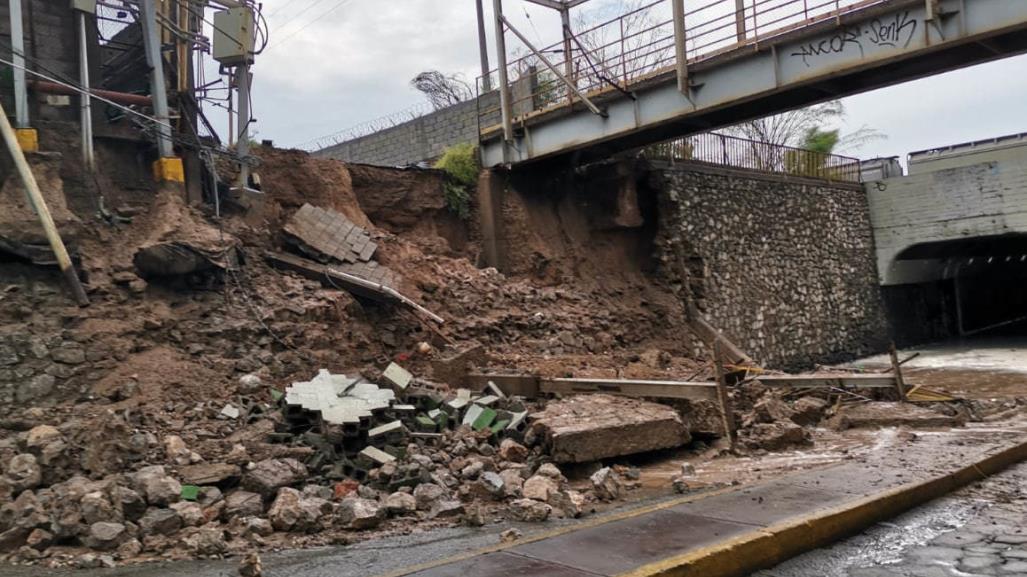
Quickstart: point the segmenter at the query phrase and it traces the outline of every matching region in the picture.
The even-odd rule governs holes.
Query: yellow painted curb
[[[849,504],[793,519],[745,534],[718,544],[643,566],[619,577],[743,577],[753,572],[773,566],[799,554],[821,547],[858,532],[880,521],[894,517],[912,508],[945,495],[957,489],[983,479],[1027,458],[1027,442],[1023,442],[968,466],[924,482],[908,484]]]
[[[861,531],[865,528],[987,477],[1027,459],[1027,440],[957,470],[924,482],[912,483],[841,506],[798,517],[741,535],[719,543],[643,566],[618,577],[744,577],[756,571],[776,565],[799,554],[824,546]],[[399,577],[576,531],[642,515],[730,492],[737,491],[745,487],[731,487],[671,500],[625,512],[595,518],[567,527],[539,533],[511,543],[499,544],[382,574],[377,577]]]

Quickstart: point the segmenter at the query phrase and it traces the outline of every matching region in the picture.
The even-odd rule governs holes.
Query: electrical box
[[[71,0],[70,4],[72,9],[75,10],[90,14],[96,14],[96,0]]]
[[[238,7],[216,12],[213,18],[213,59],[226,66],[236,66],[244,64],[252,64],[254,60],[255,34],[256,25],[253,10],[248,7]]]

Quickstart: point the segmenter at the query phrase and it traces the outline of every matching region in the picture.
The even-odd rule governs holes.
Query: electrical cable
[[[271,47],[279,46],[295,36],[300,32],[301,32],[311,25],[319,21],[324,17],[352,1],[353,0],[339,0],[337,4],[327,10],[303,26],[276,43],[270,46]]]
[[[304,8],[293,15],[285,21],[277,25],[280,30],[283,29],[291,23],[295,21],[314,7],[323,2],[325,0],[315,0]]]

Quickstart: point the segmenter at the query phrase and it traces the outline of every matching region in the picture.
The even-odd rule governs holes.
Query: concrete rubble
[[[688,451],[715,458],[808,446],[815,427],[834,417],[838,427],[874,426],[873,416],[821,396],[788,397],[746,384],[731,389],[740,443],[724,449],[719,408],[711,402],[653,402],[596,394],[551,398],[520,396],[504,386],[500,371],[519,371],[541,377],[679,378],[694,373],[707,380],[700,361],[677,348],[682,332],[680,301],[654,284],[637,282],[579,283],[564,267],[570,259],[590,275],[597,259],[525,244],[520,274],[477,268],[474,235],[445,208],[438,181],[405,183],[395,202],[380,203],[375,181],[358,194],[345,186],[349,169],[298,153],[262,148],[267,212],[238,217],[229,206],[217,221],[177,197],[146,190],[126,194],[116,212],[134,215],[135,223],[101,229],[80,248],[93,307],[72,307],[49,272],[24,263],[0,262],[0,556],[3,561],[51,567],[94,568],[144,561],[243,556],[242,574],[261,574],[258,551],[345,543],[386,533],[459,524],[474,526],[579,517],[663,492],[696,489],[695,471],[644,486],[632,464]],[[402,290],[447,318],[442,329],[370,295],[337,285],[327,268]],[[297,275],[267,263],[267,253],[281,251],[318,269]],[[377,226],[360,207],[372,205],[394,228]],[[487,373],[487,381],[469,386],[471,370]],[[516,540],[521,532],[507,528],[502,540]],[[410,213],[409,204],[434,208]]]
[[[537,440],[557,463],[582,463],[650,451],[678,447],[687,443],[691,437],[681,417],[674,409],[662,404],[603,395],[581,395],[548,404],[544,410],[531,415],[532,424],[528,436]]]

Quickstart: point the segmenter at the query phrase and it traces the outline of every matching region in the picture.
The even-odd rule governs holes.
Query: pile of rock
[[[771,393],[767,393],[754,404],[752,410],[743,416],[739,432],[739,440],[742,447],[751,450],[777,451],[793,447],[809,446],[813,443],[811,434],[808,428],[817,425],[824,416],[829,407],[827,401],[815,396],[806,396],[798,399],[790,404]]]

